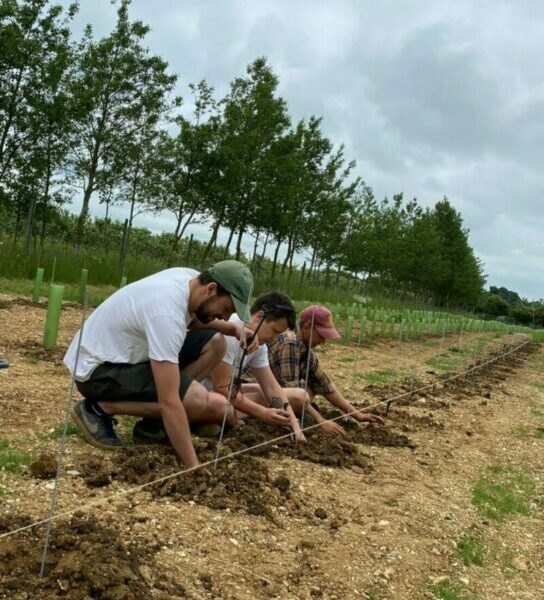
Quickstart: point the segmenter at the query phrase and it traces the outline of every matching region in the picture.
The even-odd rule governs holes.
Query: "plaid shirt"
[[[304,387],[306,375],[308,351],[299,336],[294,331],[287,331],[279,336],[277,340],[268,345],[268,350],[270,366],[275,377],[282,387]],[[316,354],[312,350],[308,376],[308,388],[316,394],[324,395],[335,391],[333,383],[327,375],[320,367]]]

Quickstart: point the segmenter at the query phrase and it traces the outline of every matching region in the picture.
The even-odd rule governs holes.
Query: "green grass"
[[[61,439],[64,427],[63,425],[59,425],[53,429],[54,430],[49,432],[43,436],[47,439],[56,440]],[[79,430],[76,426],[69,422],[67,429],[67,436],[79,435]]]
[[[448,581],[443,581],[433,586],[432,592],[435,598],[439,600],[469,600],[471,596],[467,596],[464,592],[461,587],[455,584]]]
[[[490,519],[501,521],[511,514],[520,514],[524,515],[529,513],[529,501],[536,495],[536,485],[533,479],[514,469],[495,466],[485,469],[475,486],[472,495],[472,502],[484,516]]]
[[[344,363],[350,363],[355,361],[355,357],[345,356],[346,357],[342,357],[338,358],[338,361]]]
[[[452,356],[447,353],[442,353],[428,359],[425,364],[435,370],[444,372],[453,371],[461,362],[458,356]]]
[[[538,417],[543,417],[544,413],[542,409],[544,406],[541,405],[539,408],[539,406],[531,405],[530,411],[530,415]]]
[[[365,380],[370,383],[389,383],[397,375],[397,371],[394,369],[387,369],[383,370],[366,373],[362,372],[355,373],[355,377]]]
[[[3,471],[13,473],[17,473],[32,462],[34,456],[30,453],[17,451],[17,450],[13,448],[9,441],[0,438],[0,471]]]
[[[543,383],[535,381],[533,382],[531,382],[530,385],[536,388],[540,391],[544,391],[544,383]]]
[[[513,432],[517,437],[524,438],[544,439],[544,428],[540,427],[534,428],[527,426],[521,425],[514,428]]]
[[[482,545],[473,535],[467,534],[461,538],[457,544],[457,555],[463,562],[467,566],[473,565],[482,566],[484,561],[485,552]]]

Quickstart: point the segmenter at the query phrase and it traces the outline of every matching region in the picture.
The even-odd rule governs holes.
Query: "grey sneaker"
[[[107,415],[98,415],[88,410],[85,405],[85,400],[80,400],[74,407],[71,412],[72,421],[77,425],[87,442],[97,447],[101,448],[122,447],[122,442],[114,430],[114,418]]]

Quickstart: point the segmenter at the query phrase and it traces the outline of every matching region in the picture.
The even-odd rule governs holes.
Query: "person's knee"
[[[218,332],[211,338],[205,346],[204,350],[210,353],[215,358],[219,361],[223,358],[226,350],[226,342],[223,335]]]
[[[208,393],[206,389],[202,384],[195,380],[193,380],[187,389],[183,398],[183,403],[189,403],[206,404],[208,397]]]
[[[305,390],[301,388],[293,388],[288,391],[288,398],[290,403],[294,410],[301,411],[304,406],[305,410],[310,404],[310,400],[309,396]]]

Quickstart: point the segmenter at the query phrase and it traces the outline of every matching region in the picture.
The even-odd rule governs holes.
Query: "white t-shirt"
[[[243,350],[241,349],[239,340],[233,336],[225,336],[226,348],[222,361],[223,362],[233,367],[236,376],[239,368],[239,362],[241,358]],[[242,372],[244,373],[250,368],[258,369],[269,366],[268,353],[268,348],[266,344],[262,344],[254,352],[246,356],[244,360]],[[213,385],[210,379],[206,378],[202,383],[209,391],[213,390]],[[230,317],[229,321],[236,323],[244,323],[235,313]]]
[[[243,365],[243,373],[250,368],[256,369],[269,366],[268,353],[267,344],[262,344],[253,352],[245,357]],[[242,351],[240,347],[240,342],[236,337],[230,336],[225,336],[226,348],[222,362],[232,366],[238,369]],[[230,317],[229,321],[239,324],[244,322],[235,314]]]
[[[197,277],[199,273],[193,269],[181,268],[171,268],[154,274],[124,287],[105,300],[88,318],[84,326],[77,368],[76,379],[82,381],[88,380],[95,368],[104,362],[134,364],[147,361],[151,359],[178,363],[178,356],[186,336],[188,326],[192,318],[188,311],[189,295],[189,281]],[[79,331],[74,338],[64,358],[64,363],[73,374],[79,335]]]

